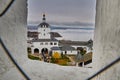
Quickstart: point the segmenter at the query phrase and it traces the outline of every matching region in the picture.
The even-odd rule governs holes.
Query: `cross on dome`
[[[46,21],[45,14],[44,12],[43,17],[42,21],[43,20],[44,23]]]
[[[46,22],[45,13],[43,14],[42,23],[39,24],[38,27],[45,28],[45,27],[48,28],[49,26],[50,25]]]

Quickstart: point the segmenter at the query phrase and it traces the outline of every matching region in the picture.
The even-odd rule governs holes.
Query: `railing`
[[[16,67],[20,73],[21,73],[26,80],[31,80],[28,75],[24,72],[17,62],[15,60],[5,45],[2,40],[0,36],[0,42],[3,48],[10,59]]]
[[[96,77],[100,74],[102,73],[113,66],[120,61],[120,57],[118,57],[118,58],[103,68],[90,77],[87,79],[85,80],[90,80],[95,78]]]

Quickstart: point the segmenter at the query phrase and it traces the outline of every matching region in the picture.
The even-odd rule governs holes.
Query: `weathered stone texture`
[[[24,63],[27,59],[27,57],[26,52],[27,54],[26,47],[26,37],[27,33],[26,35],[27,19],[27,1],[25,0],[15,0],[11,6],[4,15],[0,17],[0,36],[3,41],[8,49],[11,53],[14,58],[20,65]],[[7,72],[13,68],[15,68],[14,66],[5,52],[1,45],[0,46],[0,80],[1,80],[1,77]],[[11,0],[0,0],[0,14],[3,11]],[[17,69],[14,69],[12,74],[11,73],[8,75],[12,75],[11,76],[14,77],[16,76],[13,74],[19,75],[21,75],[19,74]],[[8,76],[7,75],[5,80],[10,79],[11,79],[10,76]]]
[[[95,33],[94,42],[94,48],[93,63],[93,67],[95,71],[97,71],[102,68],[106,66],[107,64],[111,63],[111,62],[119,57],[120,57],[120,0],[97,0],[96,15]],[[117,74],[118,75],[120,72],[119,66],[118,66],[120,63],[117,63],[119,64],[114,66],[116,67],[111,68],[110,71],[106,71],[102,77],[101,77],[102,79],[99,80],[119,80],[118,76],[114,76]],[[102,78],[104,77],[104,79]],[[116,77],[117,77],[116,79],[115,77]],[[117,70],[114,70],[115,69]],[[110,77],[107,77],[108,76]]]

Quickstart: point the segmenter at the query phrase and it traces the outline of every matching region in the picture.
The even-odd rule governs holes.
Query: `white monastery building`
[[[49,24],[47,23],[46,22],[45,14],[43,14],[42,24],[41,22],[38,26],[38,37],[37,38],[33,38],[31,41],[31,45],[32,53],[38,52],[39,53],[43,52],[41,51],[43,50],[47,50],[47,52],[52,50],[50,49],[53,47],[58,47],[58,40],[51,36],[51,29]]]
[[[89,49],[87,45],[88,45],[88,42],[73,41],[67,40],[62,40],[61,41],[62,37],[59,33],[55,32],[51,32],[51,27],[46,21],[45,14],[43,14],[42,23],[41,23],[37,26],[37,30],[36,32],[28,31],[28,47],[32,48],[31,49],[31,53],[34,54],[34,53],[37,54],[35,53],[39,54],[45,52],[46,54],[46,52],[48,53],[53,52],[51,53],[57,52],[65,54],[77,54],[79,47],[87,48],[86,49],[87,53],[88,52],[88,48]]]

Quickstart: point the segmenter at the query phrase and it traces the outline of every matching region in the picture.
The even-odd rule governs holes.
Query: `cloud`
[[[48,22],[55,22],[59,23],[66,22],[89,22],[94,23],[95,17],[95,5],[96,1],[95,3],[96,0],[28,0],[28,22],[34,22],[41,21],[42,17],[42,13],[46,12],[45,13],[47,14],[47,18]]]

